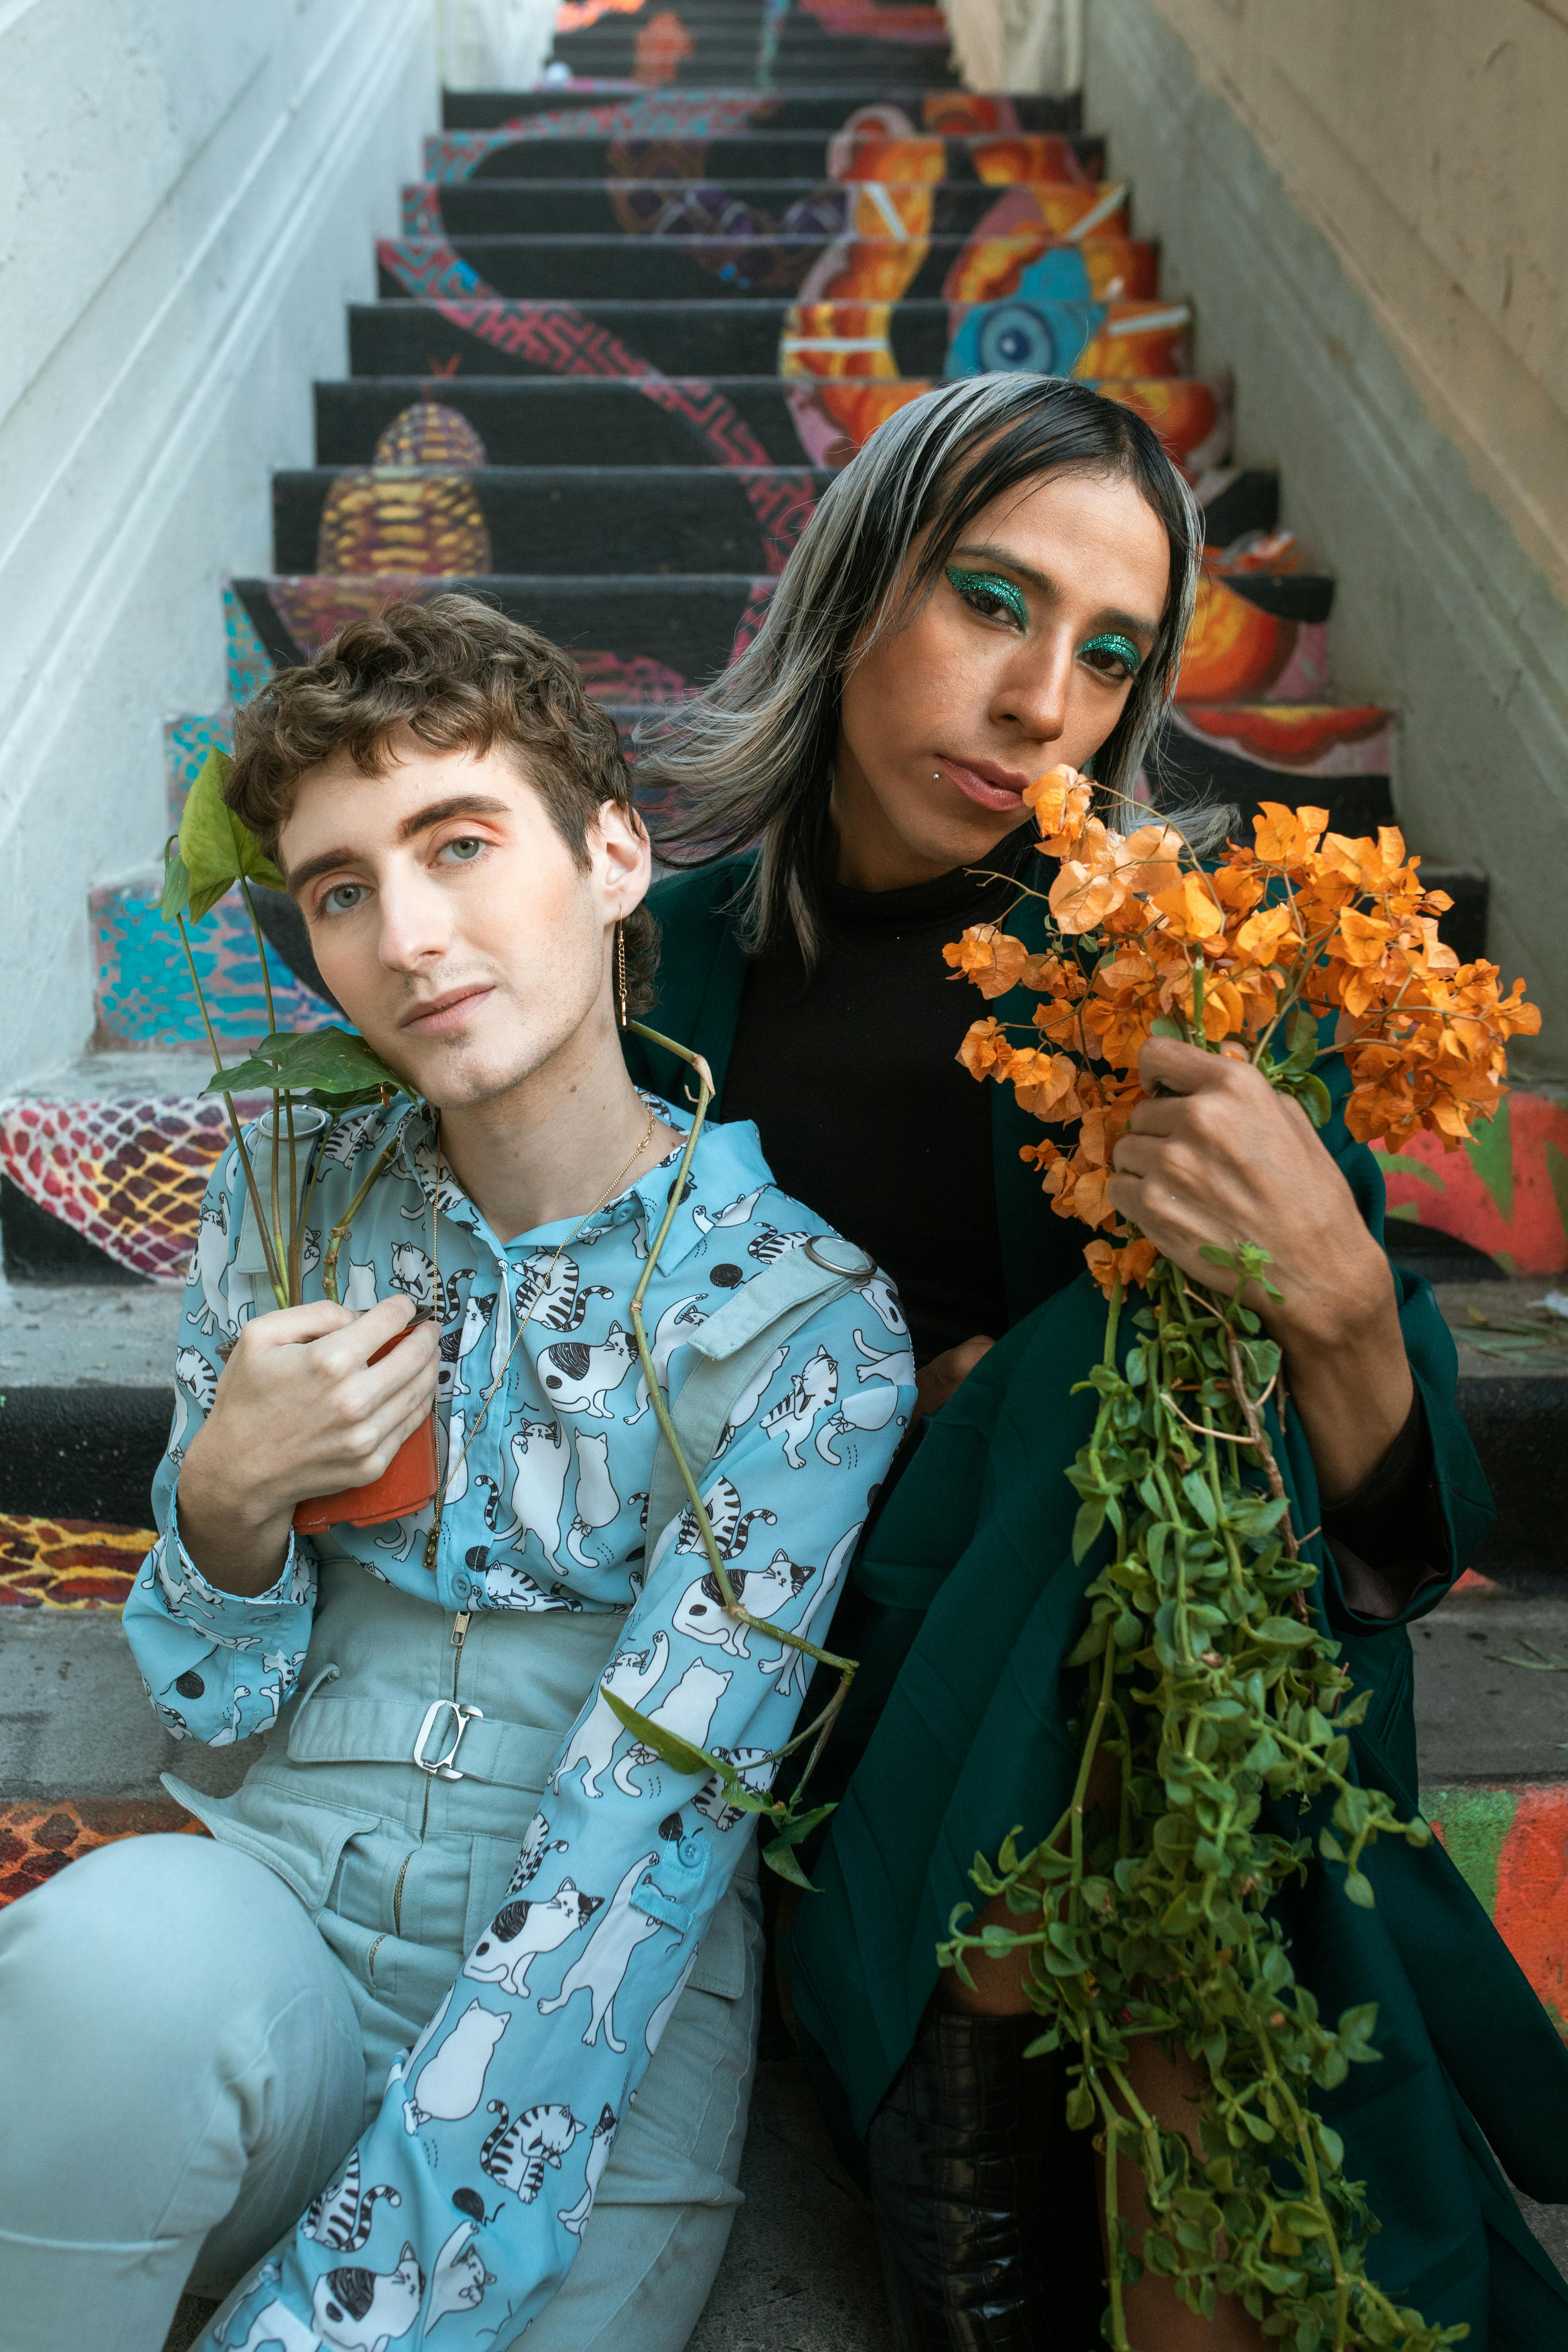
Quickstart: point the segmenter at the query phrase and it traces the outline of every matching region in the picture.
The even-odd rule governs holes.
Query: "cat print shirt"
[[[331,2191],[359,2216],[346,2272],[341,2234],[315,2207],[255,2275],[207,2351],[420,2344],[439,2321],[438,2352],[509,2343],[558,2288],[576,2252],[612,2143],[750,1832],[710,1776],[678,1776],[624,1729],[595,1690],[559,1753],[500,1910],[411,2053],[394,2067],[383,2105]],[[644,1529],[658,1425],[630,1336],[628,1303],[668,1204],[679,1151],[574,1233],[574,1219],[499,1243],[471,1202],[437,1164],[427,1115],[408,1106],[351,1115],[331,1134],[309,1210],[306,1296],[320,1297],[323,1241],[388,1143],[394,1155],[353,1220],[339,1257],[339,1294],[356,1309],[402,1289],[442,1326],[437,1416],[447,1488],[435,1574],[423,1565],[430,1517],[331,1535],[371,1574],[443,1610],[630,1610],[601,1682],[685,1739],[726,1756],[759,1789],[795,1722],[812,1662],[716,1608],[692,1513]],[[897,1298],[880,1276],[816,1311],[773,1350],[733,1403],[701,1490],[747,1612],[820,1643],[858,1532],[913,1408],[914,1365]],[[124,1623],[154,1710],[174,1735],[224,1746],[268,1727],[295,1691],[310,1636],[319,1567],[309,1538],[296,1536],[278,1582],[253,1599],[209,1585],[178,1540],[179,1467],[245,1320],[271,1303],[234,1151],[209,1183],[184,1302],[173,1435],[153,1491],[159,1535],[125,1606]],[[774,1259],[832,1229],[773,1187],[752,1126],[706,1127],[643,1306],[651,1352],[667,1393],[679,1392],[700,1326]],[[500,1389],[473,1425],[531,1307]],[[677,1130],[689,1117],[653,1104]]]

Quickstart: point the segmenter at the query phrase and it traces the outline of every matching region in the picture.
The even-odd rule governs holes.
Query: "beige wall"
[[[1156,12],[1192,50],[1200,75],[1246,123],[1297,206],[1322,230],[1363,294],[1432,418],[1462,451],[1474,483],[1505,518],[1529,559],[1568,603],[1568,0],[1152,0]]]

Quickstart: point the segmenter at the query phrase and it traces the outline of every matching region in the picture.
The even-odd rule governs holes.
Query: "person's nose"
[[[1067,632],[1046,631],[1019,645],[998,678],[990,714],[994,721],[1017,729],[1026,739],[1044,744],[1055,743],[1066,730],[1074,653]]]
[[[421,873],[384,876],[380,889],[380,928],[378,950],[383,967],[394,971],[418,972],[439,961],[450,947],[450,927],[442,893],[432,886]]]

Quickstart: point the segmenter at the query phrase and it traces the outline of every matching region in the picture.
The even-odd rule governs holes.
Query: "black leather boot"
[[[1088,2135],[1067,2131],[1061,2061],[1022,2057],[1040,2029],[1037,2018],[979,2018],[934,2008],[927,2015],[910,2057],[868,2132],[870,2186],[898,2352],[1096,2352],[1103,2295],[1096,2195]]]

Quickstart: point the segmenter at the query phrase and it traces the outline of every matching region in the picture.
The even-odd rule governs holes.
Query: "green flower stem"
[[[794,1633],[746,1612],[739,1602],[713,1535],[710,1520],[677,1433],[656,1373],[643,1318],[644,1298],[676,1211],[684,1196],[688,1171],[714,1089],[710,1070],[703,1056],[634,1019],[626,1026],[686,1062],[698,1076],[699,1097],[688,1139],[669,1190],[668,1202],[630,1304],[630,1318],[640,1365],[658,1424],[671,1451],[708,1561],[718,1583],[726,1615],[836,1669],[844,1676],[846,1688],[858,1664],[823,1650]]]
[[[337,1283],[337,1263],[342,1244],[355,1216],[402,1142],[401,1125],[375,1160],[367,1177],[353,1196],[342,1216],[331,1230],[322,1266],[322,1293],[333,1303],[340,1303]]]
[[[288,1304],[297,1304],[294,1276],[294,1228],[298,1220],[294,1155],[294,1137],[291,1098],[288,1109],[290,1186],[290,1235],[286,1247],[281,1231],[279,1189],[279,1093],[272,1091],[272,1147],[270,1156],[271,1233],[278,1264],[289,1266]],[[238,880],[255,938],[267,1005],[268,1035],[276,1035],[278,1027],[266,948],[248,878],[241,873]]]
[[[277,1305],[280,1307],[289,1304],[288,1291],[274,1250],[252,1164],[243,1137],[233,1097],[226,1092],[222,1096],[264,1252],[268,1275]],[[183,946],[216,1072],[223,1065],[190,942],[184,914],[181,912],[176,919]]]

